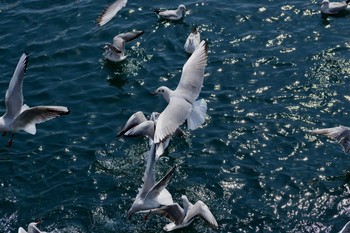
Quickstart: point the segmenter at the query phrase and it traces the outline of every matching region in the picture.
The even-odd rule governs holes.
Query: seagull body
[[[346,223],[339,233],[350,233],[350,221]]]
[[[126,6],[127,0],[117,0],[103,11],[101,15],[98,17],[97,21],[99,26],[102,26],[110,21],[122,8]]]
[[[147,163],[145,171],[143,178],[143,184],[138,193],[131,207],[128,212],[128,218],[130,219],[131,215],[138,212],[144,212],[158,207],[164,205],[169,205],[173,203],[173,200],[171,195],[165,187],[166,187],[175,169],[175,166],[159,181],[156,184],[155,179],[154,171],[155,159],[155,144],[151,148],[147,159]]]
[[[211,212],[206,204],[199,200],[194,205],[190,203],[185,195],[182,195],[181,199],[183,200],[183,207],[182,209],[178,203],[174,203],[170,205],[162,207],[152,210],[149,214],[153,213],[164,216],[172,221],[172,222],[164,226],[164,231],[170,231],[189,226],[191,224],[195,217],[200,217],[204,220],[213,228],[217,228],[218,226],[217,222],[215,218]]]
[[[131,41],[142,35],[144,31],[130,31],[132,32],[123,33],[119,34],[113,38],[113,44],[107,43],[104,47],[105,50],[103,56],[104,54],[105,58],[109,60],[114,62],[118,62],[123,60],[127,57],[125,54],[125,45],[126,43]]]
[[[348,0],[340,2],[329,2],[329,0],[323,0],[321,4],[321,12],[325,14],[331,14],[329,15],[336,14],[337,14],[342,11],[346,9],[350,0]]]
[[[151,115],[149,120],[147,120],[143,113],[140,111],[135,113],[128,119],[128,120],[121,130],[118,132],[117,137],[121,136],[122,134],[127,137],[147,136],[149,139],[149,143],[150,147],[152,147],[154,143],[153,141],[155,129],[159,115],[159,113],[154,111]],[[170,139],[170,137],[163,142],[158,143],[156,146],[156,161],[158,160],[160,156],[164,153],[164,150],[168,147]],[[176,136],[183,136],[184,132],[179,128],[178,128],[175,133]]]
[[[18,229],[18,233],[47,233],[42,231],[41,231],[35,226],[40,222],[33,222],[29,224],[28,227],[28,232],[21,227]]]
[[[184,48],[186,52],[192,54],[195,50],[198,45],[199,45],[200,41],[200,34],[197,29],[196,27],[193,27],[192,31],[188,37],[187,38],[185,43]]]
[[[311,131],[311,133],[315,134],[319,134],[324,135],[334,140],[338,140],[336,141],[342,146],[345,153],[349,152],[350,148],[350,128],[342,126],[337,126],[339,127],[327,128],[319,129]]]
[[[33,135],[36,134],[36,128],[35,124],[44,122],[48,120],[52,119],[61,115],[66,115],[70,113],[70,111],[67,107],[61,106],[45,106],[29,107],[23,103],[23,94],[22,90],[24,77],[28,62],[28,56],[24,53],[21,57],[14,72],[13,76],[11,80],[5,96],[6,113],[0,118],[0,131],[2,131],[5,137],[7,131],[12,131],[12,136],[9,142],[9,146],[11,146],[13,137],[15,131],[23,130]]]
[[[163,19],[170,20],[174,21],[182,19],[185,14],[187,10],[185,6],[185,5],[180,4],[176,10],[166,10],[162,11],[158,10],[155,10],[155,12],[159,17]]]
[[[207,106],[206,102],[203,99],[195,101],[198,97],[202,87],[204,78],[204,71],[207,64],[207,53],[208,49],[206,41],[202,41],[198,47],[183,66],[181,79],[177,87],[174,91],[164,86],[158,88],[154,94],[160,94],[164,97],[168,104],[164,111],[159,115],[154,135],[154,142],[156,144],[165,140],[173,134],[180,125],[187,121],[187,125],[188,129],[194,130],[204,123],[206,114]]]

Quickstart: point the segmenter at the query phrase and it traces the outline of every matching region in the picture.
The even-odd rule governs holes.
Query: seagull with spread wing
[[[23,94],[22,89],[23,85],[23,81],[27,66],[28,62],[28,55],[24,53],[20,58],[13,75],[8,88],[6,92],[5,99],[6,111],[4,115],[0,119],[0,131],[2,131],[4,137],[7,131],[11,131],[12,135],[8,145],[11,146],[15,130],[16,131],[23,130],[33,135],[36,134],[36,124],[41,123],[59,116],[69,114],[70,110],[66,107],[62,106],[42,106],[30,107],[24,104],[23,103]]]
[[[39,222],[33,222],[29,224],[28,227],[28,232],[23,228],[21,226],[18,230],[18,233],[46,233],[46,232],[41,231],[37,228],[37,224],[41,223]]]
[[[337,126],[339,127],[327,128],[319,129],[310,131],[310,133],[324,135],[334,140],[335,140],[342,146],[345,153],[349,152],[350,148],[350,128],[342,126]]]
[[[97,18],[98,25],[101,26],[102,26],[109,22],[120,10],[126,6],[127,0],[117,0],[103,11],[101,15]]]

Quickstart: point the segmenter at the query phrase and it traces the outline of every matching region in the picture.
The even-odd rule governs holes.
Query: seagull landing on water
[[[192,32],[190,34],[187,38],[185,43],[184,48],[186,52],[192,54],[198,46],[200,43],[200,34],[195,26],[194,28],[193,26]]]
[[[149,146],[152,147],[154,143],[153,141],[155,129],[159,115],[159,112],[153,112],[148,121],[141,111],[135,113],[128,119],[126,123],[121,130],[117,133],[117,137],[123,135],[127,137],[147,136],[149,139]],[[157,144],[156,149],[156,162],[160,157],[164,152],[164,150],[168,147],[170,139],[169,138],[163,142]],[[177,136],[181,136],[186,135],[179,127],[174,134]]]
[[[97,21],[99,26],[102,26],[110,21],[122,8],[126,6],[127,0],[117,0],[103,11],[101,15],[98,17]]]
[[[143,31],[133,31],[131,32],[123,33],[119,34],[113,38],[113,44],[111,44],[107,43],[104,48],[105,50],[103,56],[107,59],[114,62],[118,62],[123,60],[127,57],[125,54],[125,44],[135,39],[140,36],[145,32]]]
[[[29,224],[28,227],[28,232],[21,227],[18,229],[18,233],[47,233],[42,231],[40,231],[36,226],[41,222],[33,222]]]
[[[321,4],[321,12],[324,14],[328,14],[330,15],[337,14],[346,9],[350,0],[348,0],[340,2],[329,2],[329,0],[323,0]]]
[[[194,130],[203,124],[205,120],[207,107],[206,101],[202,99],[200,100],[196,100],[200,93],[203,84],[205,68],[207,64],[208,54],[208,47],[206,42],[202,41],[193,54],[192,54],[183,67],[182,72],[182,76],[176,89],[172,90],[164,86],[158,88],[154,94],[161,94],[169,104],[167,106],[163,111],[158,118],[154,136],[154,143],[156,144],[161,142],[172,136],[176,129],[186,121],[187,121],[187,129]]]
[[[4,137],[7,131],[12,131],[12,136],[8,144],[11,147],[13,138],[15,131],[23,130],[33,135],[36,134],[36,128],[35,124],[44,122],[52,119],[61,115],[66,115],[70,113],[70,111],[67,107],[61,106],[43,106],[29,107],[23,103],[23,94],[22,89],[23,85],[23,81],[27,66],[28,62],[28,56],[24,53],[20,58],[10,82],[9,86],[6,92],[5,99],[6,111],[4,115],[0,119],[0,131],[2,131]]]
[[[173,200],[171,195],[166,188],[167,185],[175,169],[175,166],[159,181],[156,184],[155,179],[154,171],[155,159],[155,145],[153,144],[148,154],[147,163],[145,171],[143,178],[143,184],[138,193],[131,207],[128,212],[128,219],[130,219],[132,214],[140,212],[146,212],[152,209],[160,207],[161,206],[173,204]]]
[[[183,200],[183,208],[177,203],[152,210],[147,214],[156,214],[161,215],[171,220],[172,222],[164,226],[164,231],[171,231],[189,226],[191,224],[195,217],[200,217],[208,223],[212,228],[218,228],[218,223],[206,204],[199,200],[194,205],[190,203],[185,195],[182,195],[181,199]]]
[[[158,16],[159,17],[163,19],[168,20],[174,21],[182,19],[185,15],[187,10],[185,6],[185,5],[180,4],[176,10],[166,10],[162,11],[158,9],[159,10],[155,10],[155,12]]]
[[[338,140],[336,141],[342,146],[345,153],[348,153],[350,150],[350,128],[342,126],[337,126],[339,127],[327,128],[319,129],[311,131],[309,132],[315,134],[319,134],[324,135],[334,140]]]

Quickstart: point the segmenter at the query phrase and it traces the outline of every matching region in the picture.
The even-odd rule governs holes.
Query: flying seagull
[[[321,4],[321,12],[324,14],[328,14],[330,15],[337,14],[342,11],[346,9],[350,0],[348,0],[340,2],[329,2],[329,0],[323,0]]]
[[[207,106],[206,102],[203,99],[195,101],[198,97],[202,87],[204,78],[204,71],[207,64],[208,52],[207,42],[202,41],[194,52],[183,66],[181,78],[177,87],[174,91],[164,86],[159,87],[153,94],[161,94],[169,104],[167,106],[158,118],[154,136],[154,143],[159,143],[171,136],[181,124],[187,121],[187,125],[188,129],[194,130],[204,123],[206,114]]]
[[[319,134],[324,135],[334,140],[338,140],[336,141],[342,146],[345,153],[349,152],[350,148],[350,128],[342,126],[337,126],[339,127],[327,128],[319,129],[311,131],[309,132],[315,134]]]
[[[125,54],[125,44],[135,39],[140,36],[145,32],[143,31],[130,31],[132,32],[128,32],[119,34],[113,38],[113,44],[107,43],[104,47],[105,51],[103,55],[105,56],[105,58],[111,61],[116,62],[124,60],[127,56]]]
[[[171,231],[189,226],[191,224],[195,217],[200,217],[208,223],[212,228],[218,228],[218,223],[206,204],[199,200],[193,206],[192,202],[191,204],[185,195],[182,195],[181,198],[183,202],[183,207],[182,209],[178,203],[174,203],[170,205],[158,208],[150,211],[148,215],[153,213],[156,214],[161,215],[171,220],[172,222],[164,226],[164,231]],[[145,219],[148,217],[146,215]]]
[[[117,137],[123,135],[127,137],[147,136],[149,139],[149,144],[152,148],[155,129],[159,115],[159,112],[153,112],[148,121],[141,111],[135,113],[128,119],[126,123],[121,130],[117,133]],[[169,138],[163,142],[158,143],[156,146],[156,161],[163,154],[165,149],[167,148],[169,144],[170,138]],[[179,128],[175,131],[175,135],[180,137],[186,134]]]
[[[200,34],[197,29],[196,27],[193,27],[192,31],[188,37],[187,38],[185,43],[184,48],[186,52],[192,54],[195,50],[198,45],[199,45],[200,41]]]
[[[159,181],[156,184],[155,179],[154,171],[155,159],[155,147],[154,143],[150,150],[148,155],[146,169],[143,178],[143,184],[138,193],[131,207],[128,212],[128,219],[130,219],[132,214],[139,212],[144,212],[158,207],[164,205],[169,205],[173,203],[173,200],[171,195],[165,187],[166,187],[175,169],[175,166]]]
[[[66,115],[70,113],[70,111],[67,107],[61,106],[42,106],[30,107],[24,104],[23,103],[23,94],[22,89],[24,76],[27,68],[28,60],[28,56],[25,52],[20,58],[10,82],[9,86],[6,92],[5,99],[6,111],[4,115],[0,119],[0,131],[2,131],[5,137],[7,130],[12,132],[11,138],[7,144],[11,147],[14,134],[15,131],[23,130],[33,135],[37,134],[36,133],[36,124],[44,122],[52,119],[61,115]]]
[[[122,8],[126,6],[127,0],[117,0],[103,11],[101,15],[97,18],[98,25],[101,26],[102,26],[110,21]]]
[[[29,224],[28,227],[28,232],[21,227],[18,229],[18,233],[47,233],[42,231],[41,231],[35,226],[41,222],[33,222]]]
[[[158,9],[156,10],[155,11],[155,12],[158,16],[159,17],[163,19],[170,20],[174,20],[174,21],[182,19],[184,15],[185,15],[187,10],[185,6],[185,5],[180,4],[176,10],[166,10],[162,11]]]

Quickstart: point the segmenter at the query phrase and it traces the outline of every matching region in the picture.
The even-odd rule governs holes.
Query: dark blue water
[[[350,159],[336,142],[309,134],[309,130],[340,125],[349,126],[350,93],[349,88],[350,60],[349,47],[350,13],[346,12],[336,17],[321,17],[317,1],[195,1],[129,1],[124,9],[110,22],[101,28],[97,27],[96,18],[112,1],[77,0],[73,1],[16,1],[0,0],[0,86],[1,112],[5,111],[4,96],[21,52],[28,51],[30,58],[24,85],[25,103],[29,105],[63,105],[71,108],[71,114],[38,125],[36,136],[17,132],[11,149],[6,146],[8,138],[0,139],[0,232],[17,232],[18,227],[39,219],[43,221],[38,228],[50,232],[161,232],[167,220],[155,215],[146,222],[138,214],[128,222],[126,215],[141,185],[145,164],[142,154],[148,150],[147,140],[141,138],[129,139],[114,136],[132,113],[142,111],[148,115],[154,111],[162,111],[167,103],[160,97],[149,94],[162,84],[174,89],[180,78],[182,66],[188,58],[182,47],[193,25],[198,25],[202,38],[209,40],[209,58],[203,87],[200,96],[208,101],[208,118],[203,127],[191,132],[184,138],[173,138],[165,155],[157,162],[156,173],[159,178],[174,164],[178,167],[168,187],[175,201],[181,202],[180,196],[185,193],[191,202],[201,200],[208,205],[217,219],[219,227],[215,232],[338,232],[350,218]],[[144,35],[127,45],[128,60],[115,64],[103,60],[103,46],[116,35],[131,30],[145,30]],[[191,10],[183,21],[175,23],[160,21],[152,11],[157,8],[175,8],[182,2]],[[199,219],[180,232],[213,232],[206,223]]]

